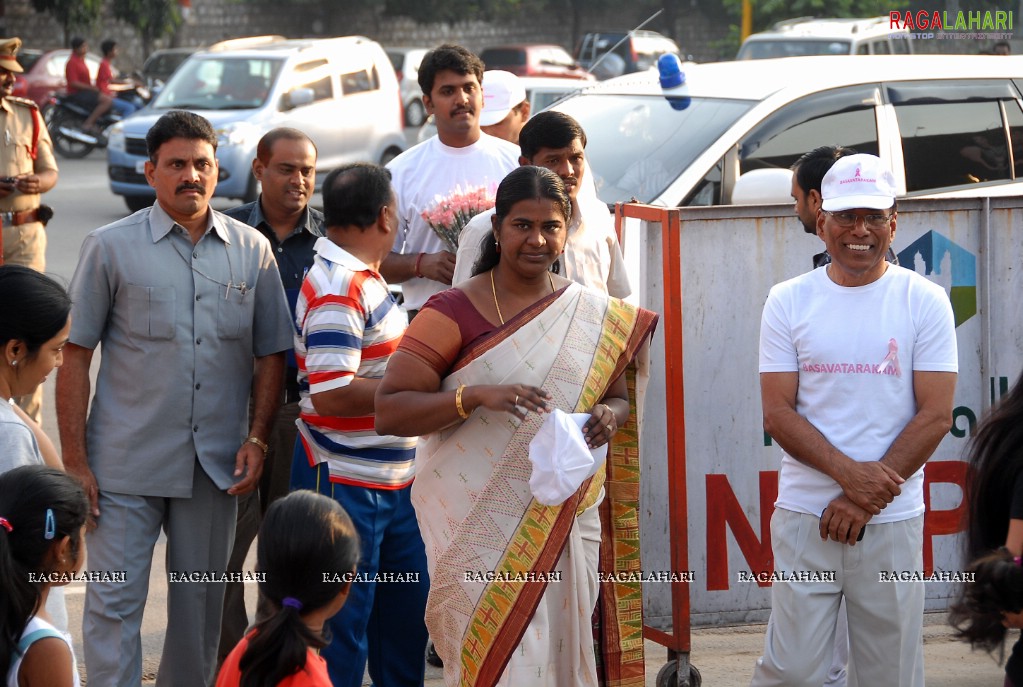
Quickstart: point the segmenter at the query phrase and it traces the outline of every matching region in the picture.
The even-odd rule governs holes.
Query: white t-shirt
[[[37,441],[32,431],[15,412],[8,401],[0,400],[0,473],[25,465],[44,464]]]
[[[916,413],[913,371],[958,372],[957,349],[954,319],[949,297],[941,287],[905,268],[889,265],[881,279],[863,287],[841,287],[831,281],[823,267],[772,287],[762,315],[759,372],[799,372],[796,408],[830,443],[852,459],[863,462],[879,460]],[[783,453],[776,507],[819,516],[833,499],[843,493],[837,483],[826,475]],[[881,523],[904,520],[924,513],[922,467],[901,486],[901,494],[870,522]]]
[[[611,216],[604,204],[590,206],[582,212],[574,205],[562,263],[561,275],[571,280],[618,298],[624,298],[632,293],[625,267],[624,259]],[[473,268],[480,255],[481,240],[492,231],[492,220],[495,210],[491,209],[473,218],[460,234],[453,284],[457,285],[471,277]]]
[[[444,145],[437,135],[404,152],[387,165],[392,174],[392,181],[397,197],[399,221],[399,231],[394,250],[406,254],[433,253],[448,249],[421,216],[422,212],[433,208],[439,200],[451,195],[459,186],[462,192],[481,186],[491,187],[493,192],[506,175],[518,166],[519,148],[504,140],[481,133],[479,140],[470,146],[455,148]],[[406,309],[417,310],[434,294],[449,286],[428,279],[412,278],[402,284]]]

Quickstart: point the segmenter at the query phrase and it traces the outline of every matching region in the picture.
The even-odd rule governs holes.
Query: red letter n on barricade
[[[755,533],[725,474],[707,474],[705,478],[707,511],[706,539],[707,543],[707,591],[727,590],[729,586],[729,571],[726,529],[730,529],[751,571],[760,572],[773,572],[773,554],[771,545],[770,522],[778,489],[778,471],[761,471],[759,477],[760,505],[760,539]],[[760,586],[768,586],[768,582]]]

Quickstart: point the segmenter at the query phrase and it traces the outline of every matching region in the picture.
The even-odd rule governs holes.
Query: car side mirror
[[[281,97],[281,110],[285,111],[289,110],[312,103],[315,95],[313,89],[303,87],[293,89]]]
[[[735,182],[731,196],[731,205],[759,205],[792,203],[792,171],[788,169],[774,168],[762,169],[752,170],[740,176]]]

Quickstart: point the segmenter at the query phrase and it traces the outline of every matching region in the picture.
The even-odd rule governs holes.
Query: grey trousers
[[[232,571],[242,571],[251,545],[257,535],[264,513],[273,501],[288,494],[289,490],[291,467],[297,432],[296,420],[300,411],[298,402],[282,405],[277,415],[268,444],[268,450],[258,492],[252,492],[239,497],[234,543],[227,568]],[[245,591],[243,582],[229,582],[226,589],[218,655],[218,664],[222,662],[242,638],[250,624],[244,598]],[[270,615],[272,611],[259,596],[256,620]]]
[[[158,680],[157,687],[200,687],[213,684],[225,584],[221,582],[190,581],[189,576],[224,572],[234,536],[237,499],[218,488],[195,461],[191,498],[148,497],[100,491],[98,528],[87,536],[88,567],[90,571],[125,571],[125,582],[90,582],[87,588],[83,622],[84,654],[89,684],[107,687],[139,687],[142,675],[141,624],[147,596],[154,547],[162,529],[167,533],[166,562],[168,577],[167,624]]]

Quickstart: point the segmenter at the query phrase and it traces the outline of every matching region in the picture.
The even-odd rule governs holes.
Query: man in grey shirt
[[[271,424],[280,401],[285,349],[291,348],[292,328],[281,280],[268,241],[255,230],[208,208],[218,175],[215,132],[207,119],[179,110],[162,116],[147,134],[146,178],[157,194],[154,207],[94,231],[85,239],[72,285],[72,329],[57,382],[58,422],[67,471],[80,478],[90,499],[89,569],[125,572],[125,582],[90,582],[87,592],[83,628],[86,667],[91,684],[137,686],[141,680],[140,630],[154,546],[162,528],[167,534],[168,620],[158,685],[196,686],[212,684],[224,592],[222,576],[230,552],[236,516],[236,496],[253,490],[260,479]],[[91,409],[89,369],[95,347],[102,343],[102,355]],[[251,422],[246,418],[250,392],[254,398]]]

